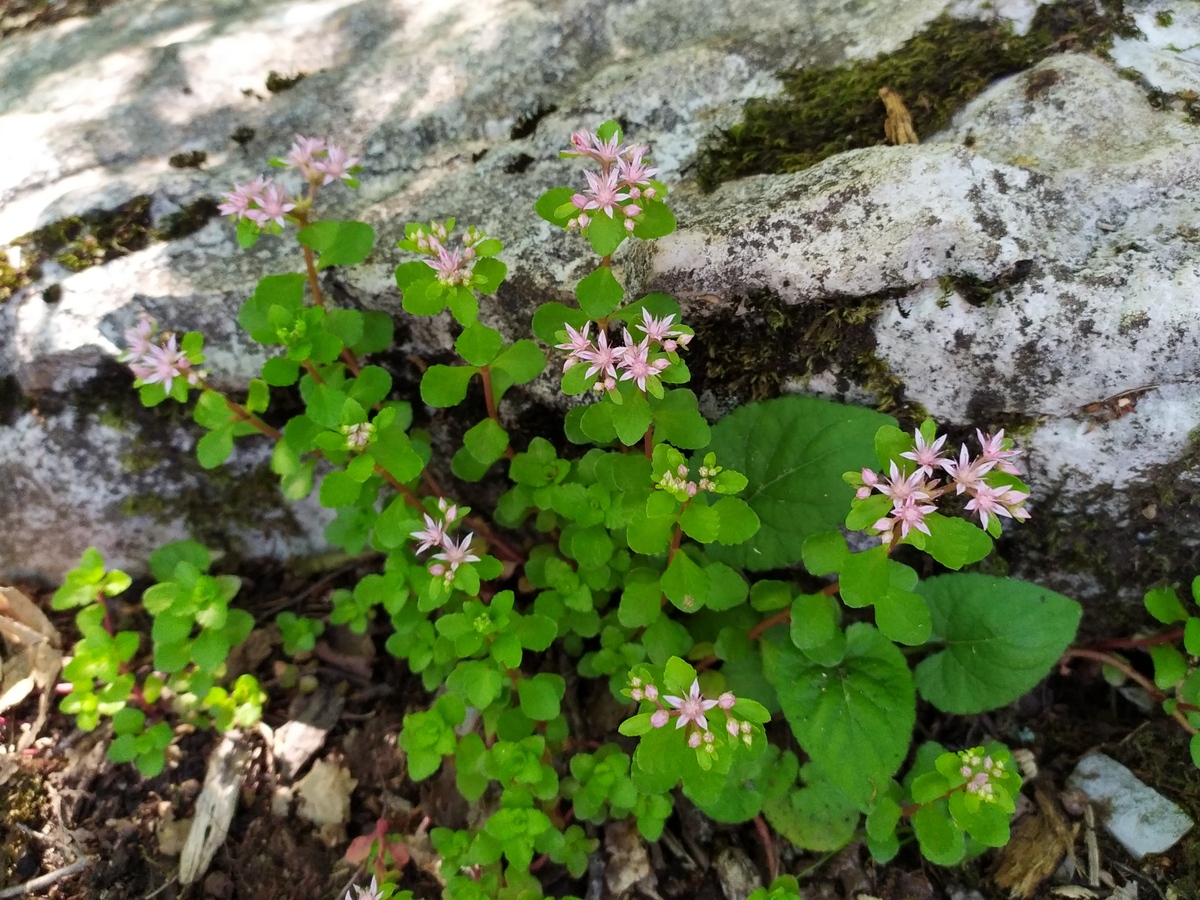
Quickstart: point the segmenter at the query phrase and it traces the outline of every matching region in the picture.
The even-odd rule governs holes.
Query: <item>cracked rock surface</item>
[[[578,164],[555,158],[571,130],[618,116],[674,189],[680,231],[651,247],[624,248],[617,261],[634,291],[670,290],[694,316],[741,314],[747,298],[768,294],[797,316],[822,304],[871,307],[869,351],[903,387],[904,399],[952,425],[1020,425],[1036,501],[1122,520],[1147,473],[1184,457],[1200,418],[1194,301],[1200,268],[1200,130],[1181,112],[1151,108],[1145,89],[1200,90],[1195,67],[1170,55],[1200,23],[1178,12],[1170,28],[1157,25],[1155,3],[1126,4],[1147,37],[1119,39],[1111,60],[1067,53],[994,85],[919,146],[868,148],[838,155],[800,174],[746,178],[703,196],[692,183],[699,148],[712,129],[734,125],[746,99],[777,94],[783,66],[848,62],[893,50],[940,14],[1003,16],[1026,28],[1037,3],[865,2],[646,0],[467,3],[396,0],[213,3],[119,2],[92,20],[71,20],[0,43],[0,135],[14,152],[0,175],[0,243],[70,215],[149,195],[159,217],[256,174],[300,132],[336,137],[364,162],[360,192],[329,191],[326,217],[362,217],[380,232],[376,251],[362,268],[326,273],[327,289],[341,302],[399,311],[391,270],[402,257],[391,249],[405,221],[455,215],[504,239],[511,278],[481,316],[513,338],[522,335],[536,303],[565,298],[588,264],[581,245],[534,217],[531,204],[545,188],[578,179]],[[250,252],[237,250],[229,223],[216,219],[191,233],[75,274],[54,263],[0,307],[0,478],[11,501],[0,506],[0,577],[21,572],[56,580],[89,544],[133,571],[161,540],[195,532],[197,517],[209,516],[208,532],[248,556],[319,551],[324,518],[255,493],[265,521],[300,520],[299,528],[247,527],[183,504],[207,475],[169,461],[195,441],[194,431],[113,402],[125,384],[113,361],[120,334],[144,308],[175,329],[203,330],[216,385],[241,390],[264,358],[233,321],[239,304],[262,274],[300,269],[287,243],[265,238]],[[850,382],[836,370],[809,372],[802,359],[784,375],[786,388],[875,403],[877,385]],[[403,329],[402,353],[433,354],[449,346],[449,322],[423,320]],[[1079,408],[1146,386],[1133,414],[1096,424]],[[167,157],[191,149],[208,154],[202,169],[172,169]],[[271,72],[308,76],[279,94],[264,87]],[[249,443],[234,463],[258,472],[266,457]],[[1120,66],[1138,68],[1147,85],[1120,76]],[[237,128],[254,130],[244,147],[230,139]]]

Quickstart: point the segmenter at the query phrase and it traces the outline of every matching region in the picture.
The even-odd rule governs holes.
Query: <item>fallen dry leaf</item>
[[[0,586],[0,637],[8,652],[0,658],[0,713],[22,702],[36,689],[42,691],[37,722],[23,736],[18,749],[24,749],[36,739],[49,709],[50,693],[62,664],[61,639],[58,631],[32,600],[15,588]]]
[[[308,774],[295,784],[294,792],[299,799],[298,814],[318,826],[321,839],[332,846],[345,841],[345,824],[349,819],[351,793],[358,782],[350,775],[349,770],[335,763],[319,760],[314,762]]]
[[[1054,797],[1039,787],[1035,789],[1036,812],[1018,820],[1013,829],[1010,843],[1004,848],[994,881],[999,887],[1009,889],[1011,897],[1024,899],[1032,897],[1038,886],[1055,872],[1063,858],[1073,847],[1075,834]]]
[[[887,115],[884,126],[885,136],[888,141],[894,145],[909,144],[918,144],[919,140],[914,128],[911,116],[900,95],[885,85],[878,93],[885,106]]]
[[[1066,885],[1051,889],[1051,895],[1058,897],[1067,898],[1067,900],[1095,900],[1098,896],[1096,893],[1085,887],[1076,885]]]

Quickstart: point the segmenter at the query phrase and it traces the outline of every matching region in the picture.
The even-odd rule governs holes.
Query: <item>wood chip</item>
[[[1074,845],[1074,832],[1054,796],[1039,786],[1035,790],[1036,813],[1019,819],[1013,828],[1011,842],[1004,848],[995,877],[998,886],[1009,890],[1012,898],[1031,898],[1040,884],[1053,875],[1062,860]]]
[[[237,806],[244,767],[249,757],[249,747],[240,731],[234,730],[225,734],[209,759],[204,785],[197,799],[193,823],[181,854],[179,879],[182,885],[192,884],[205,874],[217,850],[224,843]]]
[[[350,797],[357,782],[346,768],[336,763],[319,760],[313,764],[308,774],[295,785],[295,793],[300,801],[297,814],[318,826],[320,838],[330,847],[346,841],[345,825],[350,816]]]
[[[305,698],[303,704],[293,711],[292,718],[273,733],[272,749],[280,777],[286,783],[290,783],[307,763],[322,747],[329,730],[337,723],[345,704],[344,698],[324,686]]]

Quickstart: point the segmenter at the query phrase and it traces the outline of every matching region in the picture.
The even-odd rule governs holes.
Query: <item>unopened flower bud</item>
[[[728,691],[721,694],[718,699],[718,706],[723,710],[728,710],[732,709],[736,702],[736,696],[731,692]]]
[[[698,732],[694,732],[689,736],[688,743],[689,747],[694,749],[699,747],[701,743],[701,737]]]
[[[633,688],[630,693],[631,699],[635,701],[641,701],[643,698],[643,693],[642,689],[638,688]]]
[[[669,720],[670,717],[668,711],[664,709],[660,709],[651,716],[651,723],[654,728],[661,728],[665,726]]]
[[[645,699],[652,701],[656,700],[659,694],[657,687],[652,684],[648,684],[645,689]]]
[[[694,483],[689,482],[686,487],[686,492],[690,498],[691,497],[695,496],[698,491],[698,485]]]
[[[728,719],[726,727],[730,735],[736,737],[740,732],[740,728],[738,722],[733,719]]]

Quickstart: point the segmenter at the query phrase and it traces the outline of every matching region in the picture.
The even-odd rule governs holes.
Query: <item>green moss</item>
[[[154,234],[157,239],[169,241],[185,237],[197,231],[219,214],[218,202],[210,197],[200,197],[178,212],[165,216],[159,228]]]
[[[272,93],[278,93],[290,89],[307,77],[307,72],[299,72],[290,76],[285,76],[273,70],[269,72],[265,83],[266,89]]]
[[[178,212],[165,217],[158,228],[153,227],[150,214],[152,199],[149,195],[140,195],[112,210],[92,210],[82,215],[63,218],[15,239],[11,246],[21,249],[20,267],[12,267],[6,254],[0,254],[0,303],[41,276],[42,266],[51,258],[75,273],[145,248],[153,241],[178,239],[193,233],[218,214],[218,202],[210,197],[200,197]],[[57,285],[47,287],[47,302],[55,302]]]
[[[1168,10],[1156,13],[1155,18],[1156,24],[1164,28],[1171,26],[1173,23],[1173,19],[1172,12]]]
[[[920,421],[925,415],[923,408],[905,399],[903,383],[876,354],[876,342],[871,323],[893,293],[887,292],[865,298],[830,298],[789,305],[773,292],[762,291],[723,305],[721,310],[693,321],[697,336],[689,362],[693,375],[693,388],[699,393],[710,387],[724,395],[745,402],[778,396],[787,378],[807,378],[834,368],[847,389],[855,384],[878,397],[878,408],[907,422]]]
[[[179,152],[171,156],[168,161],[169,166],[180,169],[187,168],[199,168],[207,161],[207,153],[203,151]]]
[[[963,21],[944,14],[896,51],[864,62],[831,67],[811,67],[779,73],[785,90],[780,98],[751,100],[745,108],[743,122],[712,137],[702,151],[697,180],[708,190],[727,180],[754,174],[801,171],[836,153],[882,143],[885,112],[877,92],[885,85],[900,94],[909,109],[918,136],[927,136],[946,126],[955,112],[997,79],[1031,67],[1042,58],[1064,49],[1107,50],[1114,35],[1137,32],[1119,0],[1106,0],[1100,12],[1093,0],[1065,0],[1038,9],[1029,34],[1017,37],[1006,24]]]

